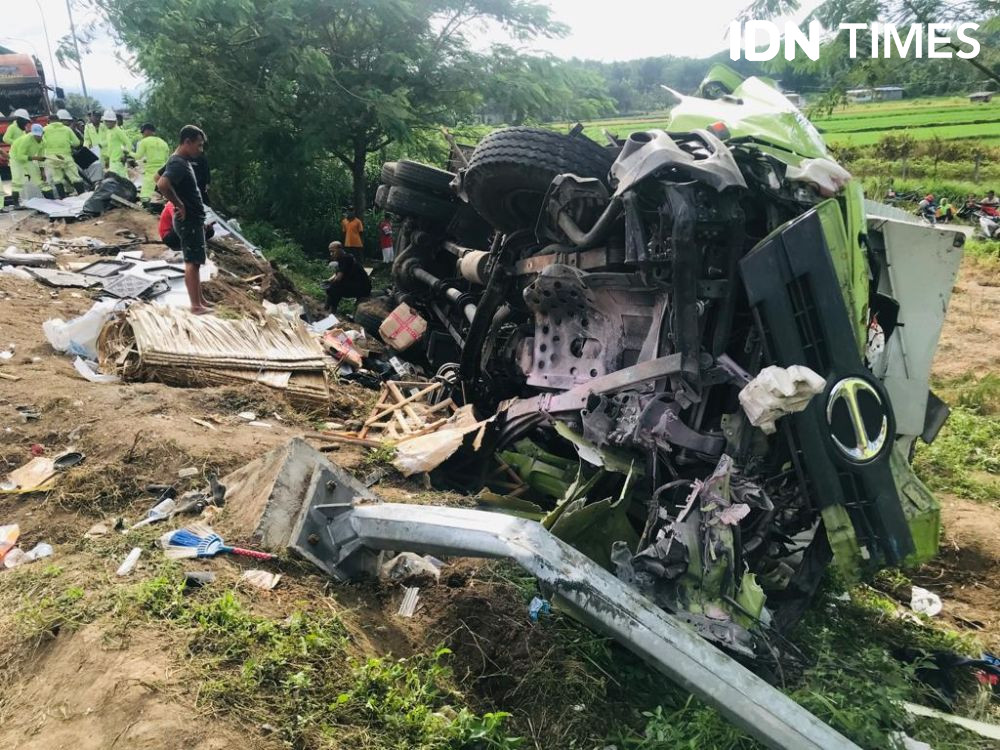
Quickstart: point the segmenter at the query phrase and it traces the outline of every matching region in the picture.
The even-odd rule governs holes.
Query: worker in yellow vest
[[[129,154],[130,148],[128,137],[123,128],[118,126],[116,113],[109,107],[102,116],[103,124],[107,129],[106,143],[107,153],[106,169],[128,179],[127,167],[125,161]]]
[[[12,176],[12,202],[14,206],[19,205],[20,194],[23,189],[26,176],[44,193],[48,192],[42,186],[42,178],[39,165],[45,161],[44,148],[42,143],[44,132],[43,127],[37,123],[30,126],[29,132],[14,142],[10,148],[9,160]],[[52,197],[50,192],[47,197]]]
[[[140,199],[143,205],[148,207],[155,188],[159,172],[164,166],[170,155],[171,150],[167,142],[157,136],[155,126],[149,122],[142,124],[140,130],[142,137],[135,151],[134,158],[143,162],[143,175]]]
[[[9,125],[3,136],[2,143],[12,146],[15,141],[19,139],[28,131],[30,123],[30,117],[28,112],[24,108],[20,108],[13,111],[11,115],[12,122]]]
[[[49,187],[61,198],[65,197],[71,188],[75,188],[78,193],[84,192],[85,186],[80,177],[78,168],[73,158],[72,148],[82,146],[82,141],[70,127],[73,119],[70,113],[63,108],[57,111],[57,121],[49,123],[44,129],[43,143]]]
[[[96,155],[100,156],[101,152],[101,144],[102,137],[99,131],[100,122],[100,111],[94,111],[89,113],[88,120],[84,129],[84,146],[89,149]]]

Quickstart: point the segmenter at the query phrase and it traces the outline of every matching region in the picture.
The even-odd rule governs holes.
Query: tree
[[[141,0],[94,0],[122,42],[135,53],[136,63],[154,85],[152,104],[170,103],[211,118],[217,137],[234,138],[264,164],[284,167],[285,179],[295,179],[289,168],[301,168],[317,160],[334,159],[345,165],[351,175],[354,208],[363,212],[366,202],[365,168],[368,156],[393,142],[407,139],[415,130],[460,122],[474,113],[482,99],[480,85],[490,56],[471,50],[468,35],[480,21],[498,24],[520,39],[560,30],[550,22],[548,9],[530,0],[176,0],[166,7]],[[280,152],[280,159],[262,151]]]
[[[981,22],[987,32],[995,32],[1000,24],[1000,5],[994,0],[825,0],[807,17],[806,22],[816,18],[826,29],[837,29],[841,23],[891,23],[897,26],[936,23],[954,26],[966,22]],[[800,6],[799,0],[755,0],[739,15],[744,20],[751,18],[762,18],[788,14],[798,10]],[[1000,84],[1000,75],[994,66],[973,58],[962,61],[994,81]],[[958,46],[951,43],[952,48],[957,50]],[[855,62],[862,64],[860,59]]]
[[[104,108],[98,100],[92,97],[86,97],[80,93],[73,92],[66,94],[65,101],[65,108],[77,118],[82,118],[94,111],[104,112]]]

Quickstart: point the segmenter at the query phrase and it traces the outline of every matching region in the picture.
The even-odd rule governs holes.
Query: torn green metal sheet
[[[868,231],[864,211],[864,200],[861,188],[856,182],[851,182],[845,189],[843,197],[843,212],[839,202],[832,199],[819,204],[816,208],[826,240],[858,345],[859,352],[864,353],[867,342],[869,286],[869,268],[861,238]]]
[[[903,454],[900,447],[895,445],[890,458],[890,466],[916,550],[904,560],[905,565],[915,565],[926,562],[937,554],[940,534],[940,504],[933,494],[917,476]]]
[[[554,429],[559,435],[573,444],[581,459],[593,465],[605,468],[610,471],[625,474],[636,472],[640,477],[643,473],[642,468],[636,464],[634,455],[624,451],[606,447],[600,448],[587,440],[564,422],[558,420],[554,421]]]
[[[513,495],[503,495],[487,490],[482,490],[476,497],[477,501],[483,505],[523,518],[534,520],[541,520],[545,515],[545,511],[535,503]]]
[[[614,501],[610,498],[588,503],[584,496],[567,504],[551,526],[550,530],[554,536],[569,544],[592,559],[607,570],[612,570],[611,551],[614,542],[624,541],[634,554],[640,538],[627,518],[628,498]]]

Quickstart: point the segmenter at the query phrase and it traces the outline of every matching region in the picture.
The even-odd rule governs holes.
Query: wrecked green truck
[[[709,676],[685,674],[692,632],[743,662],[781,659],[784,634],[803,613],[831,564],[848,580],[885,566],[919,563],[935,555],[939,531],[939,504],[909,466],[917,439],[932,442],[949,410],[929,389],[930,368],[962,252],[963,234],[918,224],[906,213],[864,200],[860,185],[830,157],[821,137],[801,112],[764,80],[716,77],[692,97],[674,93],[667,126],[599,144],[580,134],[521,127],[497,130],[483,138],[457,174],[408,161],[386,164],[376,203],[399,218],[393,296],[358,309],[371,318],[403,301],[429,321],[427,334],[405,355],[447,382],[451,397],[492,419],[483,445],[457,453],[437,477],[508,513],[511,522],[483,520],[456,509],[378,510],[359,505],[347,519],[343,500],[315,500],[338,564],[346,570],[361,548],[512,556],[550,585],[583,619],[614,635],[773,747],[848,747],[842,737],[798,735],[810,721],[787,714],[780,732],[759,717],[778,698],[730,659],[732,696],[723,700]],[[684,658],[642,642],[641,633],[668,627],[669,649],[683,642]],[[492,470],[498,462],[522,484],[517,493]],[[711,648],[692,657],[694,670],[716,662]],[[755,705],[733,703],[757,690]],[[518,542],[545,533],[536,547]]]

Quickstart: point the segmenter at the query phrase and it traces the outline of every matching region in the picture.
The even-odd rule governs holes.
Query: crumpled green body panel
[[[688,131],[707,128],[718,121],[724,123],[732,139],[749,138],[779,147],[800,158],[829,158],[823,138],[805,115],[780,92],[760,78],[752,77],[744,80],[734,88],[731,96],[715,99],[686,96],[676,92],[672,92],[679,101],[670,111],[667,125],[664,129],[668,131]]]

